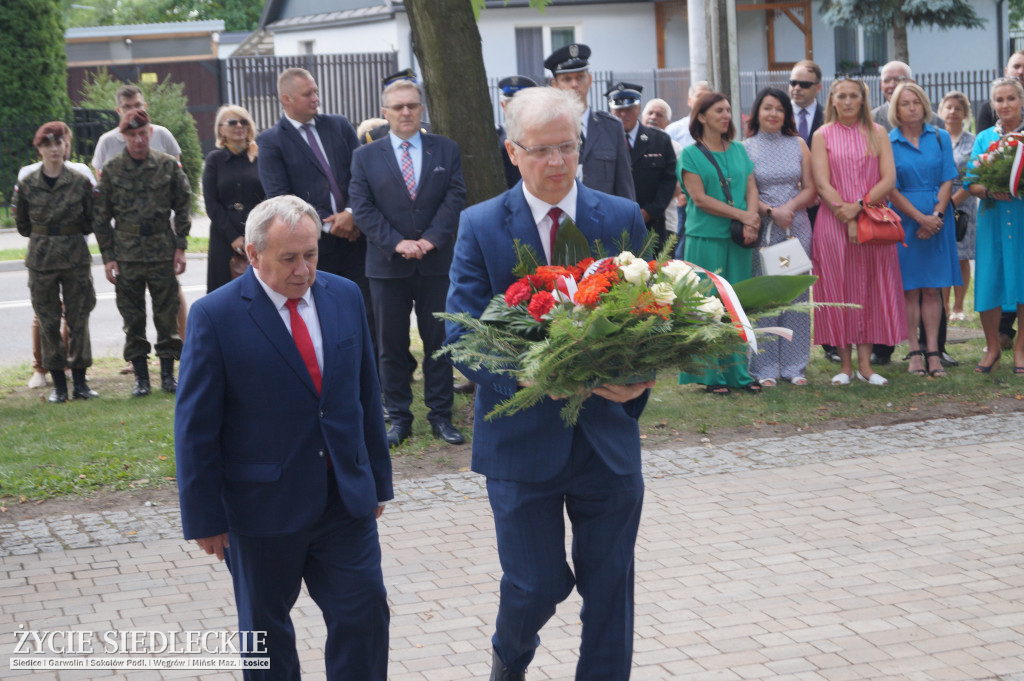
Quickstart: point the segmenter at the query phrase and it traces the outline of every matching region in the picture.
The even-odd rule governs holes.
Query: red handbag
[[[902,243],[906,248],[905,236],[900,217],[895,211],[882,203],[872,204],[868,202],[868,198],[865,194],[863,201],[863,207],[857,219],[857,240],[860,245],[884,245],[894,243]]]

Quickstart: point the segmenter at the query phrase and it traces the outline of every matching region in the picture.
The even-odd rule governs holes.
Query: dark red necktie
[[[552,222],[549,236],[550,242],[550,251],[551,257],[548,264],[553,264],[555,253],[555,245],[557,232],[560,225],[559,220],[562,213],[562,210],[556,206],[550,209],[547,215],[549,216]]]
[[[286,304],[290,313],[290,321],[293,338],[304,362],[311,376],[318,394],[320,394],[322,386],[322,378],[312,340],[307,327],[297,310],[299,299],[287,299]]]

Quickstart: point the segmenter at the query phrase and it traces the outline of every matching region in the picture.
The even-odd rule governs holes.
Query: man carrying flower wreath
[[[565,401],[554,395],[527,409],[491,420],[485,419],[498,403],[514,395],[519,387],[512,376],[457,366],[478,388],[476,396],[472,470],[487,477],[488,494],[495,520],[497,546],[503,573],[493,649],[492,681],[522,680],[539,644],[539,631],[575,586],[583,598],[582,639],[576,679],[590,681],[627,679],[630,673],[633,631],[633,559],[643,497],[638,420],[654,382],[598,386],[584,403],[575,426],[566,425],[559,413]],[[503,293],[516,281],[517,241],[549,263],[561,215],[571,218],[592,246],[598,239],[607,249],[619,245],[625,231],[631,251],[640,253],[647,235],[637,203],[585,188],[575,180],[580,143],[581,104],[573,96],[553,88],[532,88],[518,92],[506,107],[507,151],[524,179],[507,192],[462,212],[450,276],[447,312],[480,316],[495,295]],[[573,528],[572,569],[566,559],[563,515],[567,511]],[[460,325],[448,322],[449,344],[466,331]]]

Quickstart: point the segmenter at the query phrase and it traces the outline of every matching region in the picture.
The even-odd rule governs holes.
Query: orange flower
[[[636,304],[630,313],[639,316],[647,316],[656,315],[668,320],[671,313],[671,306],[657,302],[653,294],[649,291],[643,291],[637,298]]]
[[[553,285],[555,280],[562,276],[572,276],[571,271],[561,266],[539,266],[533,276],[542,284],[536,288],[549,291],[553,289]]]
[[[589,307],[594,307],[600,303],[600,299],[603,294],[609,291],[618,278],[617,272],[608,273],[594,274],[582,280],[579,284],[575,297],[575,303]]]

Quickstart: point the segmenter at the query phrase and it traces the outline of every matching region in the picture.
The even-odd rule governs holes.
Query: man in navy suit
[[[472,469],[486,476],[488,494],[495,520],[498,553],[503,572],[492,656],[492,681],[522,680],[539,643],[538,632],[575,586],[583,598],[583,635],[576,677],[578,681],[622,680],[629,677],[633,634],[633,556],[643,497],[638,420],[654,381],[626,386],[600,386],[585,403],[576,427],[567,427],[560,418],[561,400],[553,397],[517,414],[489,421],[484,418],[497,403],[515,394],[518,384],[512,376],[459,367],[477,385]],[[553,88],[531,88],[518,92],[506,106],[507,150],[524,177],[513,189],[463,212],[455,248],[447,308],[450,313],[467,312],[478,318],[494,295],[504,292],[514,280],[515,240],[531,247],[545,263],[550,259],[551,229],[558,229],[559,211],[572,218],[590,243],[600,239],[607,247],[620,243],[625,229],[630,247],[637,253],[647,233],[637,203],[591,190],[575,181],[581,106],[572,95]],[[573,569],[566,563],[563,513],[567,511],[573,528]],[[454,341],[462,330],[449,324],[449,341]]]
[[[266,632],[265,649],[271,669],[246,669],[245,681],[298,681],[300,673],[290,612],[304,579],[328,626],[325,659],[328,679],[386,680],[389,612],[382,576],[377,521],[393,494],[390,461],[385,434],[374,356],[360,291],[350,280],[316,271],[320,220],[314,208],[294,196],[266,200],[252,211],[246,223],[246,251],[252,265],[242,276],[191,306],[189,333],[182,357],[175,415],[175,442],[182,522],[185,537],[228,563],[234,587],[240,631]]]
[[[323,226],[320,241],[319,269],[348,278],[359,285],[369,307],[369,290],[365,275],[366,241],[355,225],[348,199],[352,153],[360,146],[354,128],[344,116],[319,114],[319,90],[311,74],[303,68],[289,68],[278,76],[278,93],[284,113],[279,122],[256,137],[259,148],[259,176],[267,197],[294,195],[313,205]]]
[[[403,78],[386,86],[382,95],[382,113],[390,125],[388,135],[355,151],[352,164],[351,199],[356,225],[367,237],[366,274],[369,279],[383,391],[391,422],[388,437],[390,446],[398,446],[410,435],[413,419],[408,357],[410,341],[410,313],[415,305],[418,332],[424,344],[423,375],[424,398],[433,434],[451,444],[461,444],[465,437],[452,425],[453,377],[450,361],[432,357],[445,341],[444,323],[433,316],[444,309],[458,217],[466,202],[466,190],[461,171],[461,155],[457,144],[448,138],[420,132],[423,93],[417,82]]]
[[[628,147],[625,142],[624,131],[620,122],[607,112],[594,110],[588,104],[588,94],[594,78],[589,71],[590,47],[584,44],[570,44],[555,51],[544,61],[544,66],[552,72],[551,86],[568,91],[577,97],[582,107],[580,135],[583,143],[578,157],[577,176],[586,187],[632,200],[636,199]]]

